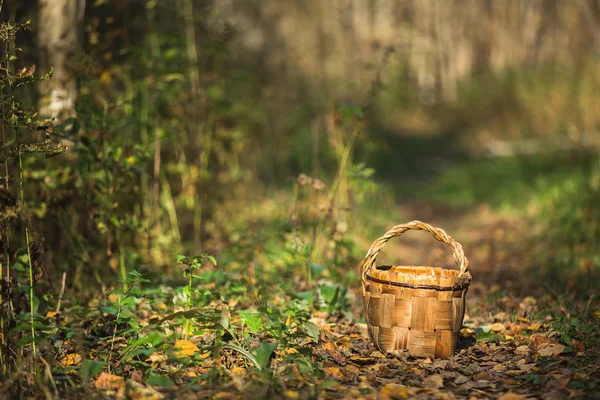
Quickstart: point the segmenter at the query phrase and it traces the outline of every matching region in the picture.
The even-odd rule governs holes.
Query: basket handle
[[[364,283],[368,270],[372,269],[375,264],[376,258],[389,239],[400,235],[409,230],[423,230],[429,232],[435,239],[448,245],[452,250],[455,261],[458,266],[460,271],[458,276],[462,276],[467,271],[469,262],[465,255],[461,244],[456,241],[443,230],[432,226],[423,222],[415,220],[405,224],[396,225],[385,233],[382,237],[374,241],[361,265],[361,276]]]

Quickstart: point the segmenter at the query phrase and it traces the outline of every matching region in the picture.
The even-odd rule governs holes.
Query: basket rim
[[[416,289],[427,289],[439,291],[456,291],[465,289],[469,287],[471,282],[471,275],[467,272],[462,276],[468,279],[457,282],[451,286],[432,285],[424,284],[417,284],[401,282],[376,278],[370,275],[369,273],[365,274],[365,279],[377,283],[400,287]]]

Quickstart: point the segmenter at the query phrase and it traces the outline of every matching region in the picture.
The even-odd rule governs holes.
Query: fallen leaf
[[[515,349],[515,353],[518,354],[527,354],[529,351],[529,346],[525,345],[521,345],[523,346],[519,346]]]
[[[323,371],[326,376],[339,380],[343,380],[344,377],[339,368],[335,367],[327,367],[323,369]]]
[[[501,332],[507,329],[506,328],[503,323],[501,323],[493,323],[490,330],[493,332]]]
[[[541,328],[541,324],[539,323],[532,323],[525,329],[532,331],[536,331],[540,329]]]
[[[585,345],[581,342],[575,340],[571,340],[571,345],[576,353],[579,354],[581,354],[585,352]]]
[[[436,375],[432,375],[425,378],[423,382],[425,386],[426,386],[433,389],[437,389],[443,386],[444,385],[443,378],[441,375],[437,374]]]
[[[523,364],[519,365],[519,369],[522,371],[529,372],[534,369],[536,365],[534,363],[530,363],[528,364]]]
[[[565,346],[560,344],[549,344],[542,348],[537,350],[537,351],[540,355],[541,356],[554,356],[563,353]]]
[[[325,343],[324,343],[322,347],[324,350],[331,351],[335,351],[336,349],[335,345],[330,341],[329,341]]]
[[[246,375],[246,369],[239,367],[233,367],[230,372],[234,374],[241,375]]]
[[[107,389],[117,390],[125,384],[123,377],[114,375],[105,372],[99,373],[99,375],[94,384],[96,388],[100,390],[109,390]]]
[[[284,392],[284,397],[287,399],[293,399],[291,400],[299,399],[299,392],[290,390],[288,390]]]
[[[199,348],[193,343],[187,340],[178,340],[175,344],[176,353],[178,357],[189,357],[193,356],[195,352],[199,351]]]
[[[407,387],[397,384],[388,384],[381,388],[380,394],[386,396],[392,400],[399,399],[407,399],[412,396]]]
[[[80,364],[82,360],[82,356],[76,353],[71,353],[73,354],[68,354],[65,358],[61,360],[61,363],[65,366],[71,366],[78,365]]]
[[[355,356],[348,358],[348,361],[358,365],[367,365],[374,364],[376,361],[373,357]]]
[[[507,367],[503,364],[496,364],[492,369],[497,372],[503,372],[507,370]]]

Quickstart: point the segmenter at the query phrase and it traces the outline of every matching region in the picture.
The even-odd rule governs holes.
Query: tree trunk
[[[50,80],[40,82],[39,88],[40,92],[40,98],[38,106],[39,114],[46,117],[54,117],[56,123],[75,116],[75,107],[77,95],[76,77],[70,67],[70,59],[73,55],[77,47],[78,27],[82,19],[85,1],[81,0],[39,0],[38,23],[38,37],[40,53],[39,63],[41,72],[46,73],[50,68],[54,68],[54,74]]]

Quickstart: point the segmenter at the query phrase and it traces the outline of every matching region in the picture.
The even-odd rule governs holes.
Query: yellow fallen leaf
[[[123,377],[114,375],[105,372],[101,372],[94,384],[96,389],[103,390],[111,389],[113,390],[117,390],[125,384]]]
[[[408,388],[402,385],[396,384],[388,384],[380,389],[380,394],[388,397],[389,398],[394,400],[399,399],[407,399],[412,395],[410,394]]]
[[[299,392],[290,390],[288,390],[284,392],[284,397],[287,399],[293,399],[291,400],[299,399]]]
[[[73,354],[68,354],[65,358],[61,360],[61,363],[65,366],[71,366],[78,365],[81,363],[82,359],[81,355],[80,355],[76,353],[71,353]]]
[[[532,323],[525,329],[532,331],[536,331],[540,329],[541,328],[541,324],[539,323]]]
[[[53,311],[48,311],[46,314],[46,318],[55,318],[58,314],[59,316],[59,312]]]
[[[358,365],[364,365],[375,364],[376,360],[372,357],[360,356],[352,356],[347,360]]]
[[[503,323],[501,323],[493,323],[490,330],[493,332],[501,332],[507,329],[506,328]]]
[[[330,341],[327,341],[329,342],[324,343],[322,347],[325,350],[332,351],[336,350],[336,348],[334,344]]]
[[[175,344],[176,353],[178,357],[189,357],[193,356],[195,352],[199,351],[199,349],[195,344],[190,341],[186,340],[178,340]]]
[[[296,348],[290,347],[283,349],[280,353],[281,356],[296,354],[300,353],[299,352]]]
[[[200,359],[204,359],[208,358],[211,354],[210,352],[205,352],[207,353],[204,353],[200,355],[199,356]]]

